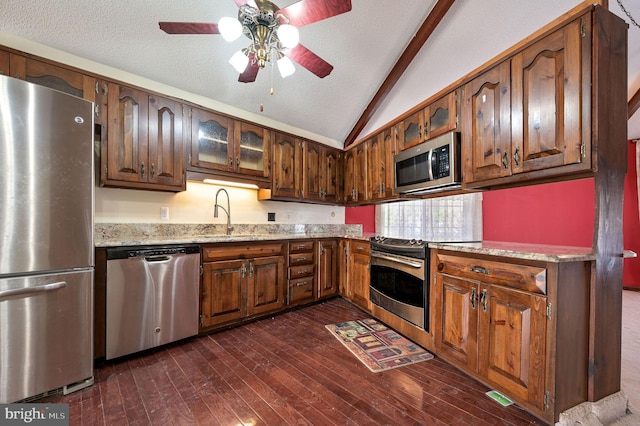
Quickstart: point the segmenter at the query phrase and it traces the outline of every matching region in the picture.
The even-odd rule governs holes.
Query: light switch
[[[169,208],[167,207],[161,207],[160,210],[160,219],[163,220],[169,220]]]

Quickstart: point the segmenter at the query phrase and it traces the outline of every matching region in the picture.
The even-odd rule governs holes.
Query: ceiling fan
[[[331,73],[333,66],[299,43],[297,28],[350,11],[352,7],[350,0],[301,0],[291,5],[281,9],[272,2],[264,0],[234,0],[239,8],[238,18],[222,17],[218,23],[176,22],[159,22],[159,28],[169,34],[220,34],[228,41],[232,41],[243,34],[251,40],[251,44],[233,55],[230,62],[240,74],[239,81],[247,83],[255,81],[258,71],[269,63],[276,63],[283,78],[296,71],[291,59],[322,79]]]

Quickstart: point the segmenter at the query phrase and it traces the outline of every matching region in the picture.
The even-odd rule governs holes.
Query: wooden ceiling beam
[[[639,90],[635,92],[635,93],[629,101],[628,104],[628,118],[631,118],[636,111],[640,108],[640,88]]]
[[[389,94],[404,72],[441,21],[454,2],[456,0],[438,0],[433,8],[388,75],[345,140],[345,147],[351,145],[362,131],[379,107]]]

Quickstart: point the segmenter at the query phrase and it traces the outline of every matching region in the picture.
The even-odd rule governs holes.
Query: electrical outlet
[[[268,221],[271,222],[275,222],[276,220],[276,213],[274,212],[268,212]]]

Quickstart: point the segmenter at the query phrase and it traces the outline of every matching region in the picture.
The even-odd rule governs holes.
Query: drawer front
[[[314,240],[297,241],[293,240],[295,241],[290,241],[289,246],[289,252],[292,253],[309,252],[313,252],[314,244]]]
[[[299,266],[294,266],[289,268],[289,279],[294,279],[304,277],[313,276],[315,271],[314,265],[301,265]]]
[[[350,253],[353,254],[359,253],[360,254],[370,254],[370,244],[367,242],[361,242],[353,240],[350,243]]]
[[[314,262],[313,254],[312,252],[308,252],[306,253],[301,253],[291,254],[289,257],[289,265],[292,266],[298,265],[313,264]]]
[[[313,299],[314,294],[313,290],[314,284],[314,277],[306,277],[294,280],[293,280],[288,283],[288,295],[287,299],[289,304],[300,301]]]
[[[223,243],[207,246],[203,246],[203,262],[218,260],[237,259],[244,259],[262,257],[277,255],[284,253],[285,242],[259,244],[248,242],[239,244],[229,243]]]
[[[464,257],[439,253],[438,252],[436,262],[437,272],[447,274],[458,277],[463,277],[483,282],[505,286],[533,293],[543,294],[547,294],[546,268],[527,265],[517,264]]]

